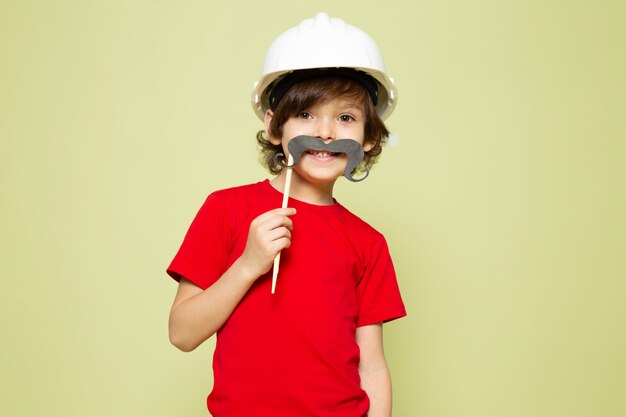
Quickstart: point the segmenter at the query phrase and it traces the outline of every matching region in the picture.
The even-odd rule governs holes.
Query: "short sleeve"
[[[229,249],[229,228],[228,213],[222,200],[216,194],[211,194],[207,198],[192,222],[176,255],[167,269],[167,273],[178,282],[183,276],[204,290],[220,278],[226,269]]]
[[[362,326],[389,321],[406,316],[406,310],[402,300],[393,264],[386,241],[382,235],[376,233],[368,254],[366,258],[366,264],[363,276],[357,287],[357,294],[359,309],[357,320],[357,326]]]

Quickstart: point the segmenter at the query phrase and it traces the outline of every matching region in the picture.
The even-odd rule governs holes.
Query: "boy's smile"
[[[325,159],[331,157],[331,156],[335,156],[338,154],[333,152],[333,153],[326,151],[317,151],[309,150],[304,153],[307,153],[313,156],[321,159]]]
[[[320,162],[324,161],[328,162],[333,159],[340,155],[340,154],[336,153],[332,153],[325,151],[320,151],[308,150],[303,153],[303,155],[307,155],[309,157],[317,160]]]

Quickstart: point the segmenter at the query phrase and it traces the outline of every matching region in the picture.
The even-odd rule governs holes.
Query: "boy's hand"
[[[256,279],[270,270],[273,264],[274,259],[279,252],[284,249],[289,247],[291,243],[291,231],[293,227],[293,222],[288,216],[294,215],[297,211],[292,208],[280,208],[271,210],[260,215],[251,222],[248,237],[244,251],[241,256],[240,260]]]

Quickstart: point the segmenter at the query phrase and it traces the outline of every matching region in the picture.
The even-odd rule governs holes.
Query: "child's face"
[[[307,135],[321,138],[326,143],[336,139],[352,139],[363,145],[364,151],[370,150],[372,145],[364,142],[365,115],[361,104],[346,98],[338,97],[321,104],[317,104],[288,119],[283,128],[282,138],[270,137],[271,142],[276,145],[281,144],[286,154],[288,150],[287,145],[292,138],[301,135]],[[300,176],[312,183],[332,182],[342,175],[347,165],[347,156],[342,153],[334,154],[326,152],[305,151],[298,164],[294,169]],[[269,131],[272,113],[268,110],[265,121],[266,131]]]

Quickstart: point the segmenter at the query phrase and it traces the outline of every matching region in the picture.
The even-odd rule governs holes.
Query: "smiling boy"
[[[216,347],[213,360],[214,387],[206,402],[213,417],[288,416],[387,417],[391,415],[391,382],[383,351],[382,323],[406,315],[384,236],[333,199],[335,181],[344,174],[348,161],[345,153],[307,148],[293,168],[289,208],[280,208],[287,170],[283,169],[290,142],[303,135],[320,139],[324,144],[347,138],[362,147],[365,157],[357,172],[372,166],[388,133],[381,116],[388,116],[395,105],[395,89],[386,75],[381,57],[374,64],[362,62],[363,53],[347,63],[342,39],[372,54],[380,54],[368,35],[342,21],[320,14],[278,37],[269,51],[264,74],[253,95],[253,105],[266,126],[257,136],[265,162],[272,173],[279,174],[272,180],[213,192],[200,209],[167,272],[180,283],[170,314],[170,341],[183,351],[190,351],[217,332]],[[270,294],[271,269],[275,256],[282,251],[278,293]],[[319,51],[318,61],[304,66],[288,61],[311,60],[306,51]],[[277,52],[286,68],[270,63]]]

